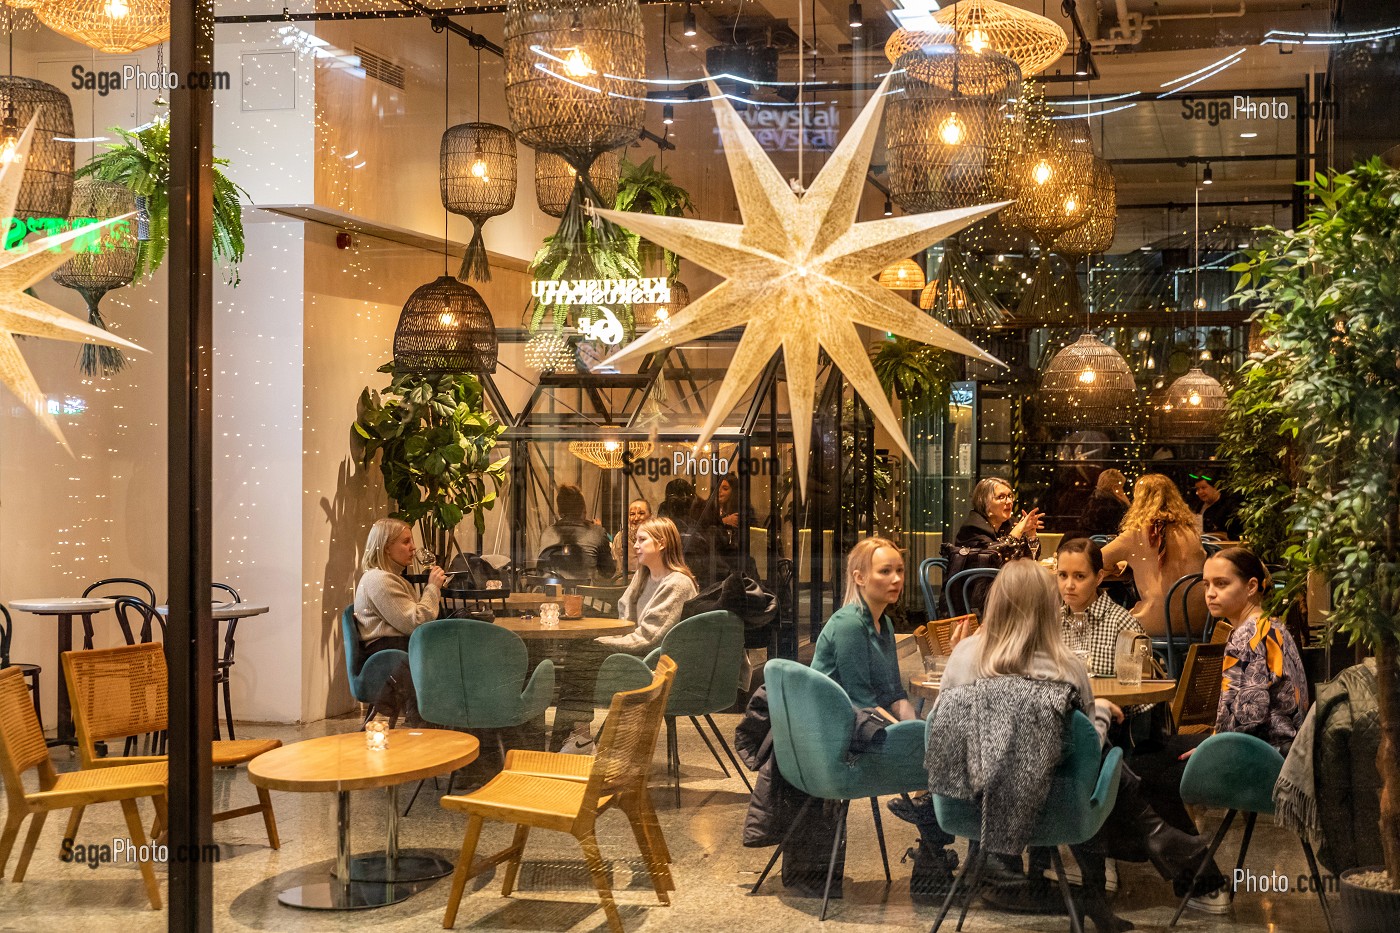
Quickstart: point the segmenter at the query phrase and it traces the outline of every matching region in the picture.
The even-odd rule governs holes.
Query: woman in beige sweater
[[[1119,535],[1102,548],[1103,560],[1109,568],[1125,561],[1131,568],[1140,600],[1130,611],[1150,636],[1166,637],[1166,599],[1173,584],[1183,576],[1202,572],[1205,555],[1192,513],[1172,480],[1162,474],[1147,474],[1136,480],[1132,505],[1123,518]],[[1203,596],[1199,589],[1188,606],[1193,631],[1198,631],[1207,616]]]
[[[365,657],[387,649],[407,650],[410,635],[416,627],[437,618],[442,587],[447,579],[443,570],[435,565],[429,569],[427,582],[420,597],[403,574],[414,557],[415,547],[410,526],[401,520],[386,518],[376,522],[369,532],[362,564],[363,574],[357,586],[354,601],[354,614]],[[409,720],[419,722],[411,675],[406,666],[392,677],[387,688],[395,692],[387,701]]]

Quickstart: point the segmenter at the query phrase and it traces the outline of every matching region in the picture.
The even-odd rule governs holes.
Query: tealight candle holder
[[[560,617],[560,606],[556,603],[543,603],[540,608],[540,614],[541,624],[546,627],[554,627],[558,625]]]
[[[386,750],[388,746],[388,731],[386,723],[379,721],[370,721],[365,727],[367,748],[371,750]]]

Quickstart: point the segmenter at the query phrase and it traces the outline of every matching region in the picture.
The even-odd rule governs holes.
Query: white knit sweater
[[[440,588],[433,583],[424,586],[421,598],[417,596],[411,583],[400,574],[379,569],[365,571],[357,586],[354,604],[354,611],[362,643],[382,637],[409,636],[416,627],[437,618],[440,598]]]
[[[636,630],[625,635],[599,637],[595,640],[604,646],[631,651],[648,650],[659,646],[666,632],[682,619],[683,604],[697,595],[696,586],[689,576],[678,571],[672,571],[654,582],[648,569],[640,568],[634,575],[630,584],[618,603],[618,617],[636,622]]]

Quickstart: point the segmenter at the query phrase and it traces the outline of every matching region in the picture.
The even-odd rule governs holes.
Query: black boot
[[[1075,846],[1072,850],[1079,865],[1082,881],[1080,905],[1084,915],[1093,921],[1098,933],[1122,933],[1135,928],[1131,922],[1114,914],[1106,892],[1105,858],[1102,851],[1097,851],[1091,846]]]
[[[1165,880],[1174,880],[1184,875],[1189,880],[1207,849],[1206,841],[1202,837],[1185,833],[1165,822],[1151,806],[1141,792],[1141,781],[1129,768],[1123,767],[1116,803],[1101,832],[1104,853],[1125,861],[1149,861]],[[1213,865],[1207,868],[1208,875],[1220,875]]]
[[[913,903],[928,906],[941,906],[954,881],[954,874],[959,862],[957,853],[952,848],[932,848],[922,839],[917,846],[907,850],[902,862],[914,859],[910,880],[910,895]]]

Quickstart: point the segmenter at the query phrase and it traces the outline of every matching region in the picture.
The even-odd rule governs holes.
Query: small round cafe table
[[[584,617],[577,619],[561,618],[555,627],[546,627],[536,618],[503,617],[495,619],[495,624],[514,632],[524,640],[568,640],[627,634],[635,630],[635,624],[631,621],[602,617]]]
[[[937,700],[939,692],[939,681],[925,676],[917,676],[909,678],[907,691],[911,699]]]
[[[1168,679],[1143,679],[1140,684],[1128,685],[1121,684],[1115,677],[1091,677],[1090,681],[1095,697],[1109,700],[1120,706],[1171,702],[1174,698],[1177,687],[1177,681]]]
[[[388,748],[377,750],[368,749],[364,732],[359,731],[305,740],[264,753],[248,764],[249,778],[256,787],[289,792],[333,792],[337,794],[337,851],[334,875],[326,881],[289,888],[279,894],[278,902],[291,907],[327,910],[355,910],[386,906],[403,900],[422,889],[422,882],[451,873],[453,864],[434,855],[401,853],[398,844],[399,812],[397,794],[399,784],[451,772],[476,760],[480,744],[475,737],[450,730],[401,728],[388,731]],[[351,859],[349,791],[387,787],[388,813],[385,854]]]
[[[77,746],[69,696],[62,661],[62,653],[73,650],[72,624],[74,616],[83,617],[85,627],[84,651],[92,649],[91,633],[91,615],[111,609],[116,604],[114,599],[86,598],[39,598],[10,601],[11,609],[35,615],[56,617],[58,623],[57,710],[56,738],[47,742],[50,747],[61,745]]]

